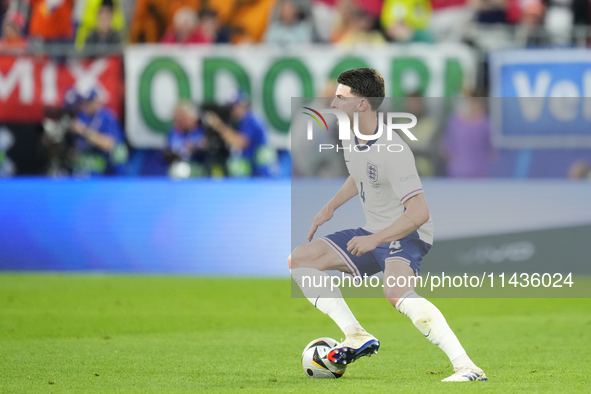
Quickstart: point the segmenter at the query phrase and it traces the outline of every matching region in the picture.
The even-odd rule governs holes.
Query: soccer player
[[[473,363],[437,307],[413,291],[415,282],[408,279],[419,274],[420,262],[433,243],[433,226],[423,188],[415,166],[414,157],[408,146],[397,133],[392,133],[392,140],[388,140],[384,125],[378,125],[377,110],[385,97],[384,79],[375,69],[361,68],[344,72],[337,78],[338,86],[331,107],[344,112],[353,126],[354,113],[358,113],[359,133],[368,136],[378,133],[381,126],[383,133],[377,140],[354,138],[342,141],[345,160],[350,175],[341,188],[314,218],[308,237],[309,243],[296,247],[288,259],[292,276],[312,304],[333,319],[345,334],[345,340],[327,355],[330,361],[341,364],[349,364],[360,357],[376,353],[381,343],[360,325],[344,300],[338,287],[334,289],[306,286],[303,279],[326,280],[325,270],[337,270],[357,276],[370,275],[384,271],[384,295],[398,311],[410,318],[419,331],[447,354],[454,368],[454,373],[441,381],[448,382],[487,380],[484,372]],[[358,194],[367,221],[365,227],[340,231],[313,241],[313,237],[318,227],[332,218],[335,210]],[[407,287],[387,286],[389,276],[401,283]],[[400,147],[388,150],[387,146],[395,144]]]

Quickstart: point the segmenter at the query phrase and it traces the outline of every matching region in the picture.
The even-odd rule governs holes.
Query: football
[[[302,354],[302,367],[305,374],[308,378],[325,379],[333,379],[342,377],[346,369],[346,365],[341,365],[333,363],[327,359],[328,352],[339,344],[337,341],[331,338],[319,338],[310,342],[305,348]]]

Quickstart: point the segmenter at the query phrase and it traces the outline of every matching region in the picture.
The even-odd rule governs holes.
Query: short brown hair
[[[376,111],[383,101],[385,94],[385,86],[384,79],[380,73],[376,70],[371,68],[359,68],[346,71],[342,73],[338,76],[337,81],[340,84],[350,87],[351,93],[357,96],[367,98],[372,110]]]

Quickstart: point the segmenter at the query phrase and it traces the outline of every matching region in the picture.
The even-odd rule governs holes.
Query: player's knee
[[[396,308],[396,305],[400,299],[401,298],[387,298],[388,302],[389,301],[392,306]]]
[[[310,245],[311,244],[305,244],[297,247],[293,250],[288,260],[291,269],[302,267],[304,266],[309,267],[316,267],[318,259]]]
[[[384,295],[392,305],[393,306],[395,307],[397,303],[403,295],[408,289],[404,288],[405,289],[401,288],[394,287],[384,286]]]
[[[291,269],[297,268],[303,266],[304,264],[306,254],[305,250],[302,246],[298,246],[293,250],[291,254],[288,258],[288,263]]]

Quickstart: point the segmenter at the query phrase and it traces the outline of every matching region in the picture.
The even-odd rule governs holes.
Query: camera
[[[231,107],[227,105],[221,105],[213,103],[202,104],[200,108],[200,122],[204,129],[206,137],[208,142],[210,158],[212,166],[216,164],[221,165],[226,174],[226,162],[230,154],[228,147],[222,138],[205,120],[206,117],[204,115],[208,112],[213,112],[225,123],[233,126],[231,123]]]
[[[48,175],[60,175],[71,174],[74,166],[75,148],[75,143],[73,135],[68,132],[74,119],[77,117],[77,110],[73,108],[49,108],[44,111],[43,130],[44,136],[43,140],[46,147],[49,160],[49,164]]]

